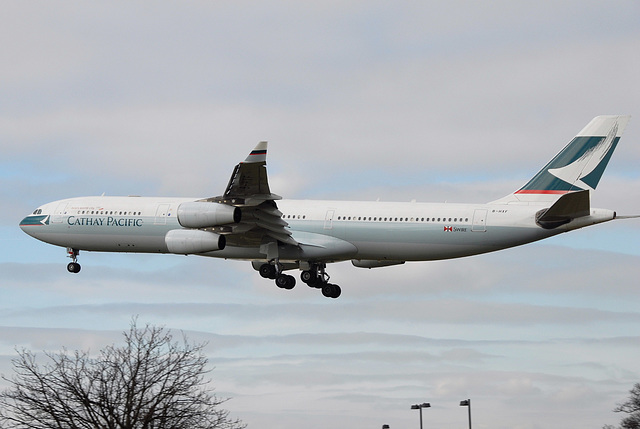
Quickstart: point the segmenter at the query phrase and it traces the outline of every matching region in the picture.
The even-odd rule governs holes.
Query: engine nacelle
[[[239,222],[241,218],[241,212],[239,208],[219,203],[205,202],[187,202],[179,205],[177,211],[177,218],[180,225],[186,228],[203,228]]]
[[[211,232],[194,229],[179,229],[168,231],[165,237],[165,242],[169,252],[177,254],[193,254],[202,253],[224,249],[226,242],[225,236]]]

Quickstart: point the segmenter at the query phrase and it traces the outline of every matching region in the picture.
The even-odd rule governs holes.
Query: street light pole
[[[460,406],[467,406],[468,408],[468,413],[469,429],[472,429],[471,418],[471,403],[470,399],[468,399],[460,402]]]
[[[420,413],[420,429],[423,429],[422,413],[422,409],[431,407],[430,403],[425,403],[427,402],[420,404],[415,404],[411,406],[411,409],[418,409]]]

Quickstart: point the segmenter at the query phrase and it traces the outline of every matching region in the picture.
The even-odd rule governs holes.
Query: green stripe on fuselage
[[[36,216],[28,216],[26,217],[20,222],[20,226],[37,225],[48,225],[49,223],[49,218],[48,220],[49,215],[38,215]]]

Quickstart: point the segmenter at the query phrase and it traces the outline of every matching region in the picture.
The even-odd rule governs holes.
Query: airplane
[[[243,161],[236,165],[224,193],[219,196],[202,198],[124,197],[99,196],[64,199],[42,205],[20,222],[20,228],[29,235],[41,241],[66,248],[71,261],[67,266],[68,272],[77,273],[81,270],[77,260],[80,251],[162,253],[193,255],[250,261],[262,277],[274,280],[278,288],[293,289],[297,279],[285,271],[299,269],[301,281],[311,287],[321,289],[324,296],[334,298],[341,296],[341,287],[332,283],[326,270],[327,264],[350,260],[355,267],[372,268],[403,264],[407,261],[426,261],[465,257],[522,245],[581,228],[620,218],[615,211],[590,207],[590,195],[596,188],[630,118],[622,115],[595,117],[543,168],[521,188],[500,199],[484,204],[353,201],[284,200],[270,190],[266,167],[267,142],[260,142]]]

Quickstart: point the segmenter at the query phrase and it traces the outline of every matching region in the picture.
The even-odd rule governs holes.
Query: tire
[[[305,283],[308,284],[313,281],[316,277],[312,271],[302,271],[302,273],[300,275],[301,280]]]
[[[340,286],[336,285],[332,285],[334,286],[334,291],[332,295],[331,294],[331,298],[335,299],[339,297],[341,294],[341,290]]]
[[[324,285],[322,281],[321,281],[319,277],[317,277],[312,281],[306,284],[310,287],[315,288],[322,288]]]
[[[72,273],[76,273],[80,272],[81,266],[80,268],[80,264],[73,262],[72,262],[68,264],[67,267],[68,272]]]
[[[276,270],[274,266],[269,264],[264,264],[260,266],[259,270],[259,274],[264,278],[275,279],[276,277]]]
[[[286,289],[289,283],[290,283],[289,276],[285,274],[281,274],[276,277],[275,282],[277,287],[281,288]]]
[[[290,290],[294,288],[296,283],[296,278],[290,275],[286,275],[287,279],[287,282],[285,287],[284,288],[288,290]]]
[[[322,286],[322,283],[321,278],[318,274],[313,271],[303,271],[300,276],[301,280],[310,287],[316,288]]]
[[[322,292],[323,296],[330,298],[338,298],[341,294],[341,289],[338,285],[327,283],[322,288]]]
[[[328,283],[327,283],[322,286],[322,292],[323,296],[328,297],[328,298],[332,296],[333,289],[333,285]]]
[[[289,290],[294,288],[296,281],[295,277],[288,275],[284,274],[280,274],[275,280],[276,286],[280,288]]]

